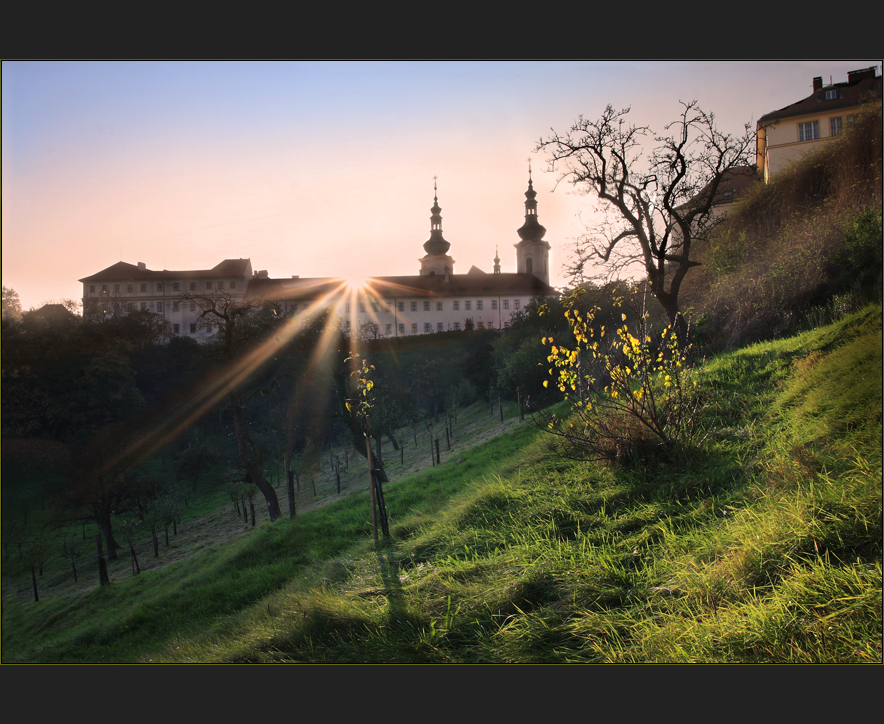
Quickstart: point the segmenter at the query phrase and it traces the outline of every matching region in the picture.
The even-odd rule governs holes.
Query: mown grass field
[[[390,541],[372,541],[367,493],[357,491],[293,519],[261,524],[242,536],[160,569],[35,603],[14,595],[3,597],[3,662],[574,662],[882,662],[882,307],[873,305],[828,326],[788,338],[747,347],[708,361],[703,372],[709,399],[703,411],[703,445],[668,462],[620,467],[564,460],[550,448],[550,438],[524,423],[443,463],[395,480],[385,488],[393,521]]]

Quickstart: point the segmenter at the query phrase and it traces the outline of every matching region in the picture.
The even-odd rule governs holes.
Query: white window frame
[[[842,134],[843,128],[843,120],[841,116],[829,118],[829,124],[830,136],[834,137]]]
[[[798,123],[798,138],[799,142],[815,140],[819,139],[819,121],[810,121],[808,122]]]

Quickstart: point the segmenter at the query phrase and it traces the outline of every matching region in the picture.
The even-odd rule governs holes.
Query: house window
[[[148,307],[147,302],[141,302],[140,305],[140,309],[143,310],[147,310]]]
[[[345,305],[345,313],[348,313],[348,315],[351,311],[351,306],[350,302],[347,302]]]
[[[825,95],[825,99],[828,100],[832,100],[837,99],[837,90],[835,89],[829,89],[831,90],[826,90]]]
[[[190,334],[195,334],[196,332],[196,324],[194,323],[189,324]]]
[[[497,305],[497,300],[491,300],[491,309],[493,310],[497,310],[498,306]]]
[[[404,302],[400,301],[397,306],[398,306],[398,311],[403,312],[404,312]]]
[[[385,326],[385,332],[387,336],[390,336],[392,332],[392,324],[388,322]]]
[[[173,324],[173,333],[177,335],[178,333],[179,335],[180,325],[176,323],[177,324]]]
[[[519,299],[515,299],[514,302],[514,309],[516,310],[520,309],[520,301]]]
[[[442,322],[438,322],[437,325],[437,332],[439,332],[439,333],[443,332],[443,324]]]
[[[174,312],[178,312],[179,310],[179,302],[177,301],[173,301],[173,306],[172,311]]]
[[[411,311],[417,311],[417,303],[413,301],[410,306],[411,306]]]
[[[379,312],[379,306],[377,302],[375,301],[374,301],[370,304],[372,304],[372,308],[375,313]]]
[[[798,124],[798,141],[804,141],[815,140],[819,139],[819,125],[817,120],[812,122]]]
[[[222,290],[223,290],[224,286],[224,282],[223,281],[219,281],[217,285],[217,289]]]
[[[174,283],[172,283],[172,287],[173,291],[179,291],[180,284],[176,282]]]
[[[196,282],[190,282],[189,288],[191,291],[195,291],[196,289]]]
[[[158,283],[157,286],[157,290],[158,292],[162,292],[164,290],[164,286],[163,283]]]
[[[404,323],[400,323],[398,326],[399,332],[400,334],[404,335],[405,333],[405,327]]]
[[[91,293],[95,293],[95,285],[90,285],[89,288],[89,292]]]
[[[429,311],[430,309],[430,302],[428,301],[424,301],[423,305],[424,311]]]
[[[134,289],[134,285],[130,284],[128,284],[127,287],[127,293],[133,293]]]
[[[482,310],[483,308],[483,300],[477,300],[476,307],[477,310]]]
[[[211,281],[207,281],[205,287],[208,290],[212,289],[212,283]]]
[[[366,310],[363,302],[359,302],[359,312],[361,313],[365,313]]]
[[[120,286],[119,284],[115,284],[114,287],[114,291],[115,293],[119,293],[120,291]]]
[[[144,283],[140,285],[140,290],[141,292],[146,293],[147,291],[147,285],[148,284]]]
[[[131,311],[130,312],[135,310],[135,305],[133,302],[129,302],[128,304],[127,302],[127,311]]]
[[[157,313],[162,313],[164,310],[164,302],[162,301],[157,301],[156,308]]]
[[[432,328],[430,323],[424,323],[424,334],[428,334],[432,332]]]
[[[469,301],[465,301],[464,309],[467,311],[471,310],[471,301],[467,300]]]
[[[484,323],[483,321],[479,321],[478,324],[478,329],[484,329]]]
[[[454,311],[458,311],[459,309],[459,301],[454,301],[453,304],[453,309]]]
[[[417,323],[412,323],[411,328],[412,335],[413,334],[417,334],[418,332],[418,327]]]
[[[842,130],[842,117],[830,118],[830,136],[837,136],[841,134]]]
[[[105,284],[101,286],[101,289],[102,293],[107,293],[108,289],[108,285]]]
[[[502,301],[504,311],[509,309],[509,301],[510,300],[506,299]]]
[[[441,301],[437,301],[436,306],[436,310],[439,311],[443,311],[443,302]]]
[[[454,322],[453,327],[455,331],[459,331],[460,329],[460,323],[458,322]]]

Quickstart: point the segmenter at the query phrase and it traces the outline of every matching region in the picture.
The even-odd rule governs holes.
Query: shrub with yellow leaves
[[[696,438],[699,407],[702,397],[698,370],[689,363],[690,344],[681,345],[670,326],[654,332],[644,305],[645,293],[631,285],[615,295],[614,307],[622,311],[619,324],[613,331],[596,322],[598,307],[582,308],[582,290],[577,290],[564,299],[565,312],[575,343],[565,346],[552,337],[543,337],[542,343],[549,346],[549,379],[544,386],[555,385],[570,403],[571,413],[564,418],[548,410],[535,413],[535,420],[544,430],[563,439],[563,453],[573,458],[619,460],[644,457],[661,450],[671,450],[676,443],[690,444]]]

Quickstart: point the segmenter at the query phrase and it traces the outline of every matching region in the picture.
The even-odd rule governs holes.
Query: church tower
[[[515,245],[516,251],[517,272],[533,274],[549,285],[549,243],[543,240],[546,230],[537,220],[537,210],[536,193],[533,189],[529,164],[529,181],[525,205],[526,211],[524,224],[518,231],[521,241]]]
[[[442,236],[441,219],[441,209],[438,204],[436,183],[434,178],[434,204],[431,208],[431,230],[430,237],[423,245],[426,255],[419,260],[421,265],[420,275],[431,275],[435,274],[448,276],[454,273],[454,260],[447,253],[451,244]]]

